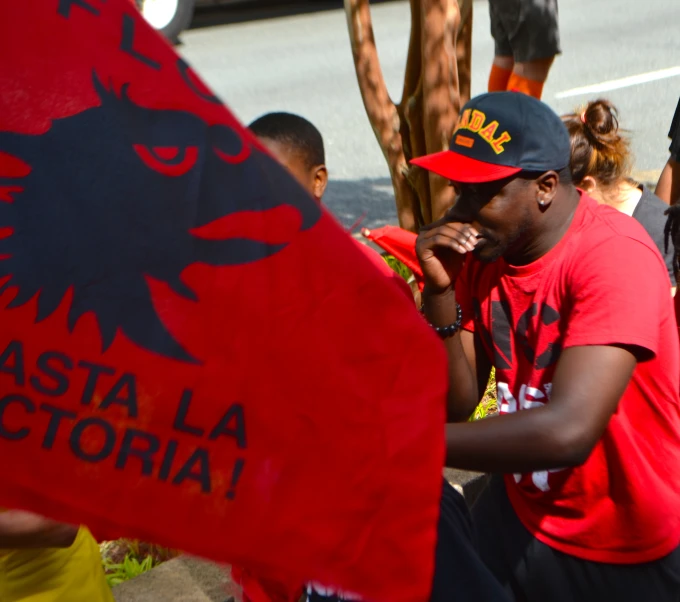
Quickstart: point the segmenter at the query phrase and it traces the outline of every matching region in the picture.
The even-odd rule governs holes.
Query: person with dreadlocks
[[[665,246],[667,250],[671,248],[673,255],[673,268],[676,272],[680,272],[680,204],[675,204],[667,209],[665,213],[667,216],[664,232]],[[676,314],[678,304],[676,302]],[[672,246],[668,245],[670,241]]]
[[[680,100],[679,100],[668,135],[671,141],[669,158],[660,176],[655,192],[664,202],[671,205],[666,211],[667,219],[665,227],[665,240],[666,252],[672,252],[674,259],[673,264],[676,272],[680,274]],[[676,319],[680,325],[680,296],[676,295],[675,302],[675,309]]]
[[[664,239],[666,253],[671,252],[673,256],[673,268],[676,273],[680,273],[680,204],[675,203],[668,208],[665,212],[667,219],[664,230]],[[680,295],[676,295],[674,300],[676,321],[678,324],[678,333],[680,337]]]
[[[618,110],[611,102],[601,99],[589,102],[581,110],[561,116],[570,136],[571,150],[570,165],[573,183],[602,205],[607,205],[637,220],[646,230],[664,258],[673,295],[676,287],[676,275],[673,263],[674,252],[664,243],[665,212],[668,205],[645,186],[633,180],[631,176],[632,161],[629,141],[619,127]]]

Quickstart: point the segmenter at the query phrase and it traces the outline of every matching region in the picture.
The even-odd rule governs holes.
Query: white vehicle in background
[[[179,35],[184,29],[188,28],[192,21],[196,0],[135,0],[138,7],[147,22],[155,29],[161,33],[172,42],[176,41]]]
[[[196,6],[204,6],[244,2],[248,0],[135,0],[137,6],[148,23],[172,42],[176,41],[180,33],[190,26]]]

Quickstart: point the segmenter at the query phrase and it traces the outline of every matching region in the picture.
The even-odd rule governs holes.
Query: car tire
[[[172,43],[177,43],[179,34],[190,26],[194,14],[195,0],[142,0],[140,9],[142,14],[149,24],[162,34]]]

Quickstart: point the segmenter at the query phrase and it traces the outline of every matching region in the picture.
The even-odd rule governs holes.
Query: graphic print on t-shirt
[[[497,369],[512,369],[512,334],[514,330],[516,340],[520,347],[526,360],[532,363],[537,370],[542,370],[555,364],[558,359],[562,349],[558,332],[555,333],[555,339],[547,344],[543,349],[538,351],[532,347],[531,340],[529,334],[533,319],[538,313],[538,303],[533,303],[520,317],[515,328],[511,327],[510,307],[507,301],[491,301],[492,325],[491,334],[481,320],[481,306],[478,299],[474,298],[472,302],[475,317],[480,323],[480,336],[489,349],[493,349],[494,365]],[[543,325],[548,326],[558,322],[560,318],[559,312],[544,301],[541,305],[540,320]]]
[[[491,320],[491,333],[486,327],[481,317],[481,304],[477,298],[473,298],[472,303],[474,314],[478,324],[478,332],[487,349],[493,353],[493,363],[496,368],[497,396],[500,414],[511,413],[543,406],[550,399],[551,383],[543,381],[539,387],[524,384],[520,386],[517,399],[507,384],[511,379],[505,377],[504,372],[515,373],[519,376],[526,374],[527,379],[556,365],[562,349],[561,338],[558,326],[560,318],[559,311],[545,301],[540,304],[534,302],[522,313],[513,327],[510,302],[503,300],[492,300],[490,304]],[[544,492],[549,490],[548,474],[560,471],[564,469],[555,469],[548,471],[538,471],[530,474],[531,480],[536,487]],[[515,482],[520,483],[522,474],[514,474]],[[515,365],[513,361],[513,347],[517,356]],[[534,341],[539,341],[539,345],[534,346]]]

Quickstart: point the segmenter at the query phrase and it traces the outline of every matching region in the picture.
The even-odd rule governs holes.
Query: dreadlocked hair
[[[665,252],[668,253],[669,244],[669,240],[673,242],[674,252],[673,267],[676,272],[680,271],[680,203],[669,207],[665,212],[668,217],[664,229],[664,238]]]

